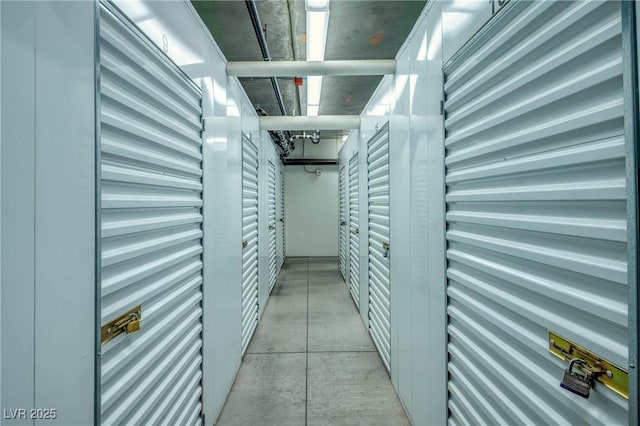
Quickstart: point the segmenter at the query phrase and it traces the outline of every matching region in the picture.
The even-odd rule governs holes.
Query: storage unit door
[[[347,245],[347,241],[346,202],[347,204],[346,195],[346,184],[347,186],[345,171],[345,166],[342,166],[339,171],[339,246],[339,269],[344,279],[346,280]]]
[[[278,226],[280,238],[279,253],[279,269],[281,269],[284,263],[286,254],[285,253],[285,191],[285,181],[284,172],[281,171],[279,177],[280,175],[280,198],[279,213]]]
[[[368,204],[368,277],[369,299],[369,329],[374,342],[388,371],[390,371],[390,339],[391,335],[390,318],[390,280],[389,245],[389,133],[387,124],[370,139],[367,148]]]
[[[269,160],[268,165],[268,227],[269,231],[268,238],[269,241],[268,246],[269,281],[269,289],[272,290],[275,285],[277,278],[276,242],[276,172],[274,164]]]
[[[351,159],[349,163],[349,235],[349,289],[357,308],[359,308],[359,295],[360,291],[359,282],[359,274],[360,270],[359,263],[359,206],[358,187],[359,183],[358,174],[358,157],[357,152]]]
[[[242,302],[242,354],[246,351],[258,321],[258,150],[249,137],[243,134],[242,190],[243,194],[243,249]]]
[[[202,368],[202,215],[201,92],[173,63],[123,17],[109,6],[100,5],[99,73],[100,167],[100,203],[98,211],[101,240],[97,247],[101,277],[99,281],[101,336],[102,347],[99,356],[98,396],[101,424],[199,424],[201,420]]]
[[[550,345],[559,346],[561,341],[549,337],[549,330],[628,370],[627,293],[627,242],[620,2],[592,2],[546,1],[542,2],[511,2],[445,67],[446,223],[447,256],[449,415],[452,424],[627,424],[627,400],[597,380],[587,400],[559,387],[567,363],[549,353]],[[625,375],[613,370],[613,377],[609,382],[623,381]]]

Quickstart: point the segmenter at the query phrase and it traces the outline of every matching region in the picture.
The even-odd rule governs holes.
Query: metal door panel
[[[347,198],[346,193],[347,187],[345,166],[343,165],[339,171],[339,269],[344,279],[346,280],[347,253],[347,215],[346,210]]]
[[[360,289],[359,280],[360,266],[359,243],[359,182],[358,175],[359,171],[358,162],[358,155],[357,153],[349,160],[349,204],[348,208],[349,214],[349,223],[348,227],[349,243],[349,289],[358,310],[360,305]]]
[[[241,322],[242,338],[242,354],[246,351],[258,321],[258,209],[258,148],[247,135],[243,134],[242,179],[243,203],[243,232],[242,281],[242,315]]]
[[[278,228],[280,232],[279,257],[279,271],[284,263],[286,254],[285,239],[285,179],[284,172],[282,169],[279,174],[280,178],[280,192],[279,213]],[[285,168],[282,165],[281,168]]]
[[[618,2],[511,2],[445,68],[445,111],[448,332],[450,424],[579,424],[627,424],[627,401],[597,382],[588,401],[558,387],[566,364],[548,353],[549,329],[628,369],[627,237],[620,6]]]
[[[268,253],[269,275],[269,291],[271,291],[276,284],[278,271],[276,247],[276,213],[277,209],[276,204],[276,174],[275,165],[269,160],[268,165],[268,218],[269,240]]]
[[[388,125],[384,125],[382,129],[375,134],[367,144],[368,214],[368,278],[369,300],[369,327],[374,342],[388,371],[390,371],[391,348],[390,282],[389,251],[384,249],[389,243],[389,151],[388,146],[389,136]],[[357,174],[357,165],[354,173]]]
[[[154,419],[171,418],[173,412],[184,419],[186,425],[200,422],[202,323],[202,215],[201,92],[178,68],[117,11],[108,5],[100,5],[100,164],[101,186],[100,212],[101,240],[99,247],[101,267],[100,294],[100,321],[105,324],[138,305],[142,306],[140,332],[119,335],[101,347],[99,384],[100,420],[102,424],[155,423]],[[175,400],[191,401],[189,405],[172,406]],[[193,377],[189,383],[179,380],[185,373]]]

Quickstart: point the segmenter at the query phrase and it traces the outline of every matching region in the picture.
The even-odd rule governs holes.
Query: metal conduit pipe
[[[306,139],[312,140],[310,141],[314,144],[318,144],[320,141],[320,137],[318,131],[317,131],[312,134],[307,134],[305,133],[301,134],[292,136],[289,138],[289,142],[291,142],[297,139],[303,139],[303,143]]]
[[[268,48],[266,40],[262,29],[262,25],[259,17],[255,0],[245,0],[252,24],[257,37],[264,61],[267,62],[271,61],[271,57]],[[276,77],[271,76],[271,80],[277,100],[281,114],[286,116],[287,114],[282,96]]]
[[[289,143],[287,138],[282,131],[277,131],[277,137],[278,141],[277,144],[280,148],[282,151],[282,156],[287,157],[290,153],[289,147]],[[273,135],[272,138],[273,140]]]
[[[262,30],[262,25],[259,17],[255,0],[245,0],[245,1],[249,14],[258,42],[264,61],[267,62],[271,61],[271,57],[268,48],[265,36]],[[275,76],[271,76],[270,79],[280,111],[283,116],[287,116],[286,108],[284,102],[277,80]],[[278,135],[279,141],[277,143],[286,157],[289,153],[287,139],[281,131]],[[290,133],[288,131],[286,135],[290,137]]]

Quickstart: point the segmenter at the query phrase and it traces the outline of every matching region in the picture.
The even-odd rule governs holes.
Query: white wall
[[[338,256],[338,168],[334,166],[311,166],[306,166],[307,173],[302,166],[285,166],[285,218],[286,256]],[[338,151],[342,143],[342,139],[322,139],[317,145],[308,140],[299,139],[294,142],[296,147],[288,158],[302,158],[304,148],[304,158],[311,159],[337,159]],[[319,177],[310,172],[319,169],[323,171]]]
[[[306,172],[303,166],[285,166],[285,218],[286,252],[287,257],[298,256],[338,256],[338,174],[336,166],[307,166],[307,170],[311,171],[320,168],[323,173],[319,176]]]
[[[339,150],[342,145],[342,138],[337,139],[321,139],[318,144],[314,144],[308,139],[306,139],[303,145],[302,139],[298,139],[294,141],[295,146],[295,150],[290,150],[290,155],[286,158],[293,159],[303,158],[303,148],[304,150],[304,158],[311,159],[337,159]]]
[[[2,374],[3,380],[0,384],[3,389],[2,408],[34,407],[34,343],[35,333],[34,310],[35,289],[34,266],[34,249],[35,193],[34,170],[35,144],[34,129],[35,89],[32,84],[35,77],[35,4],[3,3],[2,40],[1,53],[3,57],[2,83],[4,95],[2,138],[4,142],[2,148],[2,204],[13,208],[5,208],[2,218],[5,231],[2,236],[2,290],[3,296],[0,314],[3,318],[2,341],[0,345],[3,355]],[[23,318],[21,333],[8,328],[10,315],[16,315]],[[19,101],[8,111],[6,102],[13,94]],[[14,124],[6,125],[11,120]],[[12,117],[7,113],[13,111]],[[14,80],[9,83],[10,76]]]
[[[2,150],[2,295],[2,399],[1,408],[57,408],[57,417],[46,424],[83,425],[94,423],[95,308],[95,203],[94,28],[95,4],[91,2],[2,2]],[[4,419],[4,424],[34,424],[34,420],[13,421]]]
[[[395,350],[395,383],[404,405],[416,425],[439,424],[446,423],[446,304],[444,265],[444,177],[442,121],[439,111],[442,89],[441,71],[442,59],[441,39],[438,35],[442,3],[437,2],[430,5],[420,18],[397,57],[399,64],[395,80],[395,102],[391,125],[391,149],[392,203],[392,239],[403,246],[403,252],[392,257],[392,313],[393,331],[397,334]],[[423,92],[432,96],[422,96]]]

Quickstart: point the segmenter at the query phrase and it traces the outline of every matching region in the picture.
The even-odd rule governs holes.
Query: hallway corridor
[[[263,425],[374,425],[397,426],[409,424],[378,354],[360,318],[338,269],[338,261],[333,258],[290,258],[284,265],[263,316],[245,355],[235,382],[217,423],[221,426],[232,425],[252,426]]]

